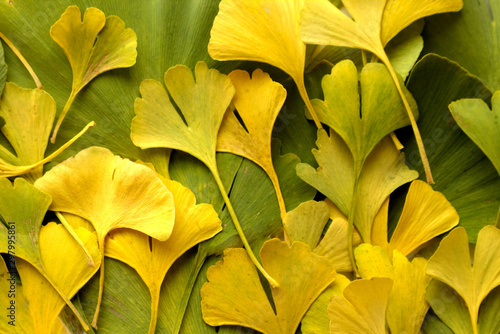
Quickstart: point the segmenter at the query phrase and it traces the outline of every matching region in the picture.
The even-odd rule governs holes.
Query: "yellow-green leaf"
[[[426,273],[433,278],[442,282],[450,286],[464,299],[470,314],[474,333],[477,333],[477,328],[479,308],[482,302],[490,292],[491,290],[500,285],[500,257],[498,257],[500,250],[500,230],[493,226],[486,226],[479,232],[473,260],[473,267],[471,264],[467,234],[464,228],[460,227],[456,228],[447,236],[442,240],[438,248],[429,261],[426,269]]]
[[[403,254],[408,255],[426,242],[439,235],[444,233],[458,225],[459,217],[455,209],[441,193],[433,190],[431,186],[422,181],[417,180],[412,182],[409,189],[404,207],[397,226],[390,240],[390,247],[397,250]]]
[[[479,99],[464,99],[451,103],[449,107],[452,114],[460,127],[484,153],[490,159],[500,176],[500,91],[496,91],[491,100],[492,108],[491,110],[483,100]]]
[[[43,267],[48,275],[61,287],[63,293],[71,298],[95,273],[99,268],[101,254],[99,253],[96,236],[87,230],[81,228],[77,230],[77,234],[91,254],[96,266],[92,267],[88,265],[87,255],[81,247],[65,229],[61,224],[49,223],[40,230],[40,250]],[[21,277],[23,289],[35,330],[37,334],[45,333],[50,334],[58,316],[65,304],[63,299],[40,272],[27,262],[21,260],[16,264]]]
[[[299,22],[300,12],[304,6],[304,0],[275,1],[271,0],[246,0],[240,1],[222,0],[219,5],[219,12],[215,19],[211,32],[211,37],[208,47],[209,54],[216,60],[247,60],[267,63],[281,69],[292,77],[296,84],[300,94],[312,115],[318,127],[322,127],[311,106],[305,87],[303,74],[304,70],[306,53],[306,46],[299,37]]]
[[[268,74],[257,68],[252,74],[251,78],[247,71],[237,70],[231,72],[229,76],[236,90],[232,102],[243,123],[238,120],[233,110],[226,112],[218,134],[217,151],[228,152],[242,156],[254,162],[262,168],[271,179],[277,195],[282,217],[286,214],[286,210],[277,175],[272,162],[271,143],[271,137],[274,123],[286,98],[286,91],[281,84],[273,81]]]
[[[415,258],[410,262],[403,254],[396,250],[393,251],[392,264],[388,253],[382,248],[368,244],[362,244],[355,250],[355,254],[359,273],[363,278],[382,277],[387,277],[392,279],[394,284],[391,291],[387,308],[386,319],[391,333],[399,333],[418,334],[429,307],[425,297],[427,285],[431,279],[425,273],[425,268],[427,261],[423,258]]]
[[[260,256],[264,267],[279,283],[279,287],[271,287],[276,314],[271,306],[260,281],[257,271],[243,249],[225,249],[225,259],[209,269],[207,275],[209,282],[204,285],[201,291],[203,319],[212,326],[229,325],[238,325],[252,328],[267,334],[294,334],[303,316],[314,300],[334,281],[336,274],[331,264],[325,259],[311,252],[308,246],[300,242],[295,242],[290,246],[278,239],[273,239],[266,242],[261,250]]]
[[[82,151],[75,156],[54,167],[41,178],[36,181],[35,186],[51,195],[53,200],[50,209],[54,211],[62,211],[80,216],[91,222],[96,231],[102,257],[104,257],[104,249],[105,237],[111,230],[119,228],[130,228],[144,233],[156,239],[164,241],[170,237],[174,223],[174,205],[172,195],[154,171],[147,167],[113,155],[108,149],[97,147],[91,147]],[[101,258],[100,288],[99,299],[93,325],[96,326],[104,279],[103,260]]]
[[[393,283],[390,278],[382,277],[377,277],[369,279],[362,279],[354,281],[347,285],[343,291],[343,296],[337,295],[333,295],[328,306],[328,312],[330,319],[330,333],[349,334],[385,334],[386,321],[385,318],[388,302]]]
[[[397,129],[401,128],[410,124],[402,101],[387,69],[384,65],[371,63],[363,67],[359,81],[357,68],[351,60],[344,60],[333,67],[330,75],[324,76],[322,80],[322,88],[325,96],[324,101],[318,100],[312,101],[314,107],[320,120],[340,135],[349,148],[354,158],[356,171],[359,173],[367,157],[377,144],[386,136]],[[410,93],[404,89],[407,98],[411,105],[413,112],[417,117],[417,106]]]
[[[131,28],[126,29],[123,21],[118,16],[110,16],[106,18],[103,12],[93,7],[87,8],[82,19],[81,12],[77,6],[69,6],[50,30],[50,34],[53,40],[62,48],[70,63],[73,75],[72,91],[67,103],[58,119],[51,142],[54,142],[59,128],[71,104],[80,90],[99,74],[113,69],[133,66],[136,62],[137,52],[137,36]]]
[[[407,168],[401,154],[396,148],[390,138],[386,137],[375,148],[367,158],[360,175],[356,197],[356,206],[354,214],[354,224],[358,230],[364,242],[370,243],[373,222],[375,217],[386,198],[398,187],[418,177],[418,173]],[[310,184],[324,194],[348,217],[354,192],[355,178],[353,171],[353,158],[347,146],[339,136],[331,130],[329,137],[324,130],[319,130],[317,144],[318,150],[314,149],[313,153],[320,167],[316,170],[309,165],[302,163],[297,165],[297,174],[306,182]]]
[[[136,100],[135,105],[136,117],[132,120],[131,137],[134,144],[144,149],[156,147],[170,148],[185,151],[202,161],[213,171],[216,167],[215,155],[217,143],[217,136],[224,115],[235,93],[235,89],[229,78],[214,69],[209,69],[204,62],[198,62],[195,68],[195,79],[189,68],[183,65],[178,65],[169,69],[165,74],[165,83],[169,93],[157,80],[146,80],[141,83],[140,91],[142,98]],[[179,108],[183,118],[178,113],[173,103]]]
[[[152,301],[152,311],[150,329],[150,334],[155,331],[161,285],[166,274],[176,259],[192,247],[199,243],[212,237],[222,230],[221,222],[212,206],[208,204],[202,204],[196,205],[195,195],[187,188],[175,181],[162,180],[173,195],[175,206],[175,224],[170,238],[164,242],[154,239],[150,242],[149,237],[142,233],[128,229],[119,229],[110,233],[107,238],[105,252],[106,256],[125,262],[136,270],[150,290]]]
[[[33,181],[42,176],[43,170],[43,165],[56,156],[85,132],[91,124],[71,140],[51,155],[44,159],[50,133],[56,112],[56,104],[52,97],[44,91],[39,89],[23,89],[12,83],[6,83],[0,104],[0,117],[6,122],[0,129],[15,150],[16,156],[0,144],[0,177],[10,177],[30,173],[25,177]]]

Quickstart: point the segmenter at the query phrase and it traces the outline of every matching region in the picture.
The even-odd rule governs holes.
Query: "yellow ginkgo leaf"
[[[235,89],[230,79],[225,75],[214,69],[208,69],[206,63],[199,61],[195,67],[195,78],[190,69],[183,65],[178,65],[171,68],[165,73],[164,79],[168,93],[159,81],[151,80],[145,80],[141,83],[140,90],[142,98],[136,99],[134,107],[136,115],[132,121],[131,130],[131,138],[134,144],[144,149],[160,147],[181,150],[190,154],[203,162],[211,172],[218,186],[233,222],[244,246],[255,265],[272,284],[277,284],[275,280],[265,272],[252,251],[233,208],[219,174],[216,159],[217,136],[225,113],[235,93]],[[183,117],[178,112],[171,101],[175,103]]]
[[[428,261],[421,257],[415,258],[411,262],[402,254],[398,251],[394,249],[392,260],[384,249],[368,244],[362,244],[355,250],[355,254],[359,273],[363,278],[382,277],[387,277],[392,279],[394,284],[390,294],[386,316],[387,322],[391,333],[399,333],[418,334],[429,307],[426,301],[426,288],[431,278],[425,274],[425,267]]]
[[[478,330],[477,326],[479,309],[482,302],[490,292],[491,290],[500,285],[500,258],[498,255],[500,252],[500,230],[493,226],[487,225],[479,232],[472,267],[470,257],[467,233],[463,227],[457,227],[446,236],[441,242],[438,248],[434,254],[429,260],[426,269],[426,273],[433,278],[442,282],[453,288],[464,300],[468,308],[471,317],[473,332],[477,334]]]
[[[333,295],[342,295],[344,288],[352,282],[343,275],[337,273],[335,280],[331,285],[327,287],[319,297],[313,303],[303,318],[301,324],[301,330],[303,334],[330,334],[330,319],[327,311],[330,300]]]
[[[208,46],[208,51],[212,58],[219,60],[245,60],[256,61],[270,64],[281,69],[292,77],[296,84],[300,94],[318,127],[322,127],[312,107],[305,88],[304,79],[304,71],[306,52],[306,46],[299,37],[299,24],[300,12],[304,6],[304,0],[275,1],[271,0],[246,0],[240,1],[222,0],[219,5],[219,12],[214,21]]]
[[[347,219],[336,207],[331,201],[327,202],[318,202],[310,200],[301,204],[295,209],[287,213],[283,221],[285,231],[291,242],[298,241],[305,243],[313,250],[313,252],[328,259],[337,272],[349,272],[353,270],[349,255],[347,238],[348,234],[348,223]],[[360,237],[358,232],[354,230],[353,241],[353,246],[356,247],[360,242]],[[329,218],[332,219],[327,231],[323,236],[323,232]]]
[[[382,19],[381,41],[384,46],[401,31],[412,23],[422,18],[440,13],[461,11],[463,4],[463,0],[442,0],[438,1],[432,0],[392,0],[387,2]]]
[[[45,159],[44,156],[56,112],[56,104],[52,97],[44,91],[39,89],[23,89],[12,83],[6,83],[0,103],[0,117],[6,122],[0,129],[15,150],[16,156],[0,145],[0,177],[10,177],[30,173],[25,177],[33,181],[42,176],[43,170],[43,165],[55,157],[83,134],[90,127],[95,123],[90,123],[81,132]]]
[[[421,136],[419,131],[409,103],[403,92],[402,87],[384,49],[386,43],[400,31],[413,22],[425,16],[443,12],[460,10],[462,6],[462,0],[423,1],[381,0],[364,1],[358,0],[346,0],[342,2],[353,19],[350,18],[327,0],[306,0],[304,9],[301,14],[300,27],[300,35],[304,42],[309,44],[330,45],[362,49],[373,53],[387,66],[408,114],[417,142],[427,178],[428,183],[433,183],[431,172]]]
[[[29,312],[28,305],[24,293],[23,286],[16,282],[15,267],[15,262],[14,257],[8,258],[9,268],[8,269],[4,260],[1,256],[0,259],[0,291],[4,292],[0,296],[0,306],[5,314],[2,314],[2,320],[0,323],[0,332],[4,333],[21,334],[31,334],[35,333],[33,326],[33,322]]]
[[[103,12],[94,7],[86,8],[82,22],[81,11],[77,6],[69,6],[60,19],[51,27],[50,34],[53,40],[62,48],[70,63],[73,74],[72,92],[63,110],[60,115],[50,141],[54,143],[59,128],[72,103],[79,91],[95,77],[103,72],[118,68],[129,67],[135,65],[137,54],[137,38],[135,33],[131,28],[126,29],[123,21],[118,16],[110,16],[106,18]]]
[[[385,316],[390,294],[393,284],[391,278],[381,277],[376,277],[369,279],[362,279],[351,282],[343,291],[343,296],[333,295],[328,306],[328,311],[330,319],[330,333],[349,334],[385,334],[386,323]]]
[[[70,307],[84,327],[88,328],[80,314],[70,300],[70,296],[65,293],[63,287],[59,285],[43,266],[40,250],[40,231],[45,214],[51,202],[51,197],[47,194],[39,190],[34,187],[24,179],[20,178],[16,178],[13,185],[7,178],[0,178],[0,223],[0,236],[5,242],[0,244],[0,253],[8,253],[26,261],[36,269],[54,288],[61,297],[64,302]],[[10,244],[6,241],[10,239]]]
[[[99,245],[102,256],[101,263],[99,299],[93,323],[96,327],[99,309],[102,298],[102,291],[104,280],[104,244],[106,235],[113,229],[122,228],[130,228],[144,233],[156,239],[164,241],[170,237],[174,223],[174,205],[172,195],[154,171],[147,167],[113,155],[108,149],[97,147],[91,147],[80,152],[74,157],[67,160],[53,168],[42,177],[36,181],[35,186],[51,195],[53,200],[50,210],[65,212],[80,216],[91,222],[96,231]]]
[[[286,98],[286,91],[281,84],[273,81],[268,74],[259,69],[253,71],[252,78],[246,71],[238,70],[231,72],[229,76],[236,90],[232,102],[243,123],[242,125],[232,110],[225,113],[218,135],[217,151],[228,152],[245,157],[259,165],[271,179],[277,195],[282,217],[286,214],[286,208],[279,184],[278,178],[272,162],[271,145],[271,136],[275,120]]]
[[[99,268],[101,254],[99,253],[96,236],[87,230],[81,228],[77,230],[77,234],[91,254],[96,265],[94,268],[88,265],[87,256],[81,247],[62,226],[54,223],[50,223],[41,229],[40,236],[40,251],[43,267],[47,273],[61,288],[63,293],[72,298],[78,291],[96,272]],[[26,261],[20,260],[17,265],[23,285],[23,289],[35,330],[37,334],[45,333],[50,334],[59,314],[65,305],[64,301],[40,272]]]
[[[455,209],[445,197],[442,193],[433,190],[431,186],[422,181],[417,180],[412,182],[409,189],[404,207],[395,231],[394,231],[389,244],[392,249],[396,249],[404,255],[408,255],[426,242],[439,235],[444,233],[458,225],[459,217]]]
[[[295,242],[290,246],[276,238],[265,242],[261,250],[260,255],[264,268],[279,282],[279,287],[271,287],[276,313],[274,312],[262,286],[256,269],[243,249],[225,249],[224,254],[224,260],[211,267],[207,273],[209,282],[204,285],[201,291],[202,299],[202,310],[204,321],[213,326],[228,325],[237,325],[252,328],[266,334],[291,334],[295,332],[302,318],[314,300],[334,281],[336,274],[332,266],[326,259],[311,252],[309,247],[303,243]]]
[[[149,333],[154,333],[155,331],[161,285],[166,274],[176,259],[192,247],[199,243],[212,237],[222,230],[221,222],[212,206],[208,204],[202,204],[196,205],[195,195],[187,188],[175,181],[165,179],[164,183],[173,195],[175,206],[175,224],[170,238],[163,242],[153,239],[151,245],[147,235],[130,229],[120,229],[110,233],[106,241],[105,255],[126,263],[135,269],[149,288],[152,300],[152,312]]]

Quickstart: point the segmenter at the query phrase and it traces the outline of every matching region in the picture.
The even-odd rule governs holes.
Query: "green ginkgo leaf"
[[[360,78],[358,82],[358,72],[353,62],[349,60],[345,60],[334,66],[330,75],[326,75],[321,82],[325,98],[324,101],[314,100],[312,102],[320,120],[340,135],[351,151],[355,162],[355,171],[359,173],[367,157],[376,145],[386,136],[393,131],[410,124],[402,102],[386,67],[381,64],[368,64],[362,69]],[[417,107],[410,93],[404,88],[405,95],[411,106],[412,110],[417,118]]]
[[[102,11],[93,7],[87,8],[82,21],[80,9],[76,6],[69,6],[59,20],[51,27],[50,32],[51,37],[64,51],[70,63],[73,73],[73,81],[71,94],[63,110],[60,115],[50,141],[54,143],[60,126],[64,118],[76,96],[94,77],[106,71],[117,68],[129,67],[135,65],[137,54],[137,38],[135,33],[131,28],[125,29],[125,23],[116,16],[105,17]]]
[[[393,191],[400,186],[418,177],[418,173],[407,168],[401,154],[396,148],[390,138],[386,137],[383,141],[378,144],[366,160],[357,183],[356,199],[356,206],[353,216],[351,217],[364,242],[370,243],[373,222],[382,204]],[[331,131],[329,137],[324,130],[318,130],[318,150],[314,149],[313,152],[320,167],[316,170],[308,164],[297,164],[297,174],[305,181],[327,196],[349,218],[355,187],[355,177],[353,171],[354,160],[347,146],[338,135]]]
[[[478,319],[480,306],[483,301],[492,290],[500,285],[500,261],[497,255],[500,250],[500,230],[493,226],[486,226],[479,233],[475,250],[473,262],[473,267],[471,264],[467,234],[464,228],[458,227],[442,240],[437,250],[428,262],[426,270],[427,275],[446,284],[455,290],[464,300],[469,312],[472,324],[473,333],[478,333]]]
[[[492,108],[491,110],[483,100],[479,99],[463,99],[450,104],[450,111],[460,127],[481,149],[493,164],[500,176],[500,91],[496,91],[491,100]]]

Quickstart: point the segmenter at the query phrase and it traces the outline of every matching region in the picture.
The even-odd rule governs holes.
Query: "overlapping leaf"
[[[50,194],[53,200],[50,209],[54,211],[68,212],[82,217],[91,222],[96,230],[100,250],[104,258],[104,249],[105,237],[111,230],[119,228],[128,228],[136,230],[163,241],[169,238],[174,224],[174,205],[172,195],[152,169],[113,155],[109,150],[97,147],[91,147],[55,167],[41,178],[36,181],[35,186]],[[103,260],[101,260],[100,296],[93,325],[96,326],[104,279]]]
[[[105,255],[127,263],[137,271],[150,290],[152,305],[150,333],[154,333],[156,324],[161,285],[166,274],[176,259],[189,249],[200,242],[210,238],[222,229],[220,221],[212,206],[207,204],[196,205],[196,200],[192,192],[176,181],[164,180],[165,184],[173,195],[175,206],[175,224],[170,238],[162,242],[155,239],[150,241],[148,236],[133,230],[122,229],[111,232],[107,239]]]
[[[64,294],[70,297],[74,296],[78,291],[95,273],[99,268],[101,254],[99,253],[96,236],[82,228],[77,231],[78,237],[83,241],[84,245],[90,252],[96,266],[92,267],[88,263],[87,255],[81,247],[65,229],[62,225],[58,225],[54,223],[49,223],[40,230],[40,251],[43,267],[48,275],[56,281]],[[53,333],[53,328],[57,321],[58,316],[65,304],[58,292],[52,288],[50,284],[38,270],[27,262],[20,260],[17,265],[23,285],[23,289],[33,323],[35,333]]]
[[[276,172],[273,165],[271,147],[271,136],[275,120],[286,98],[286,90],[278,83],[273,81],[268,74],[258,70],[254,71],[251,78],[246,71],[237,70],[230,73],[229,76],[235,88],[235,93],[232,103],[242,121],[241,124],[233,111],[228,111],[225,115],[218,134],[217,151],[228,152],[239,155],[251,160],[264,169],[273,183],[278,199],[282,216],[287,212]]]
[[[296,84],[300,94],[312,115],[318,127],[322,127],[312,108],[305,88],[303,71],[305,65],[306,47],[299,36],[299,20],[300,12],[304,6],[304,0],[276,1],[262,0],[256,1],[250,0],[240,1],[222,0],[219,6],[219,13],[215,19],[211,32],[211,38],[207,48],[210,54],[215,60],[248,60],[262,62],[270,64],[281,69],[292,77]]]
[[[42,166],[60,153],[85,132],[94,123],[91,123],[75,137],[46,158],[44,157],[56,111],[56,103],[49,94],[42,90],[36,89],[23,89],[12,83],[7,83],[0,103],[0,117],[6,122],[0,129],[15,151],[16,155],[12,154],[8,149],[0,145],[0,177],[10,177],[30,173],[26,176],[33,181],[42,176],[43,170]]]
[[[393,283],[390,278],[382,277],[377,277],[370,279],[364,279],[353,281],[343,289],[343,295],[333,295],[328,306],[328,312],[330,319],[330,333],[357,334],[386,334],[385,315]]]
[[[125,23],[115,15],[106,18],[102,11],[93,7],[87,8],[82,21],[80,9],[76,6],[69,6],[61,17],[50,29],[50,34],[53,40],[62,48],[70,63],[73,74],[73,81],[71,94],[56,124],[51,142],[54,143],[59,128],[73,101],[80,90],[99,74],[117,68],[129,67],[135,65],[137,54],[137,38],[135,33],[131,28],[125,29]]]
[[[354,224],[358,230],[364,242],[370,242],[373,221],[383,202],[397,187],[414,179],[418,176],[417,172],[409,170],[404,163],[399,152],[390,139],[386,138],[375,148],[367,159],[359,177],[356,199],[357,206],[354,215]],[[317,170],[306,164],[298,164],[297,169],[297,175],[327,196],[348,218],[351,203],[353,199],[355,180],[353,173],[353,158],[347,146],[338,135],[331,131],[329,137],[324,130],[319,130],[318,135],[318,150],[312,150],[320,166]]]
[[[226,249],[223,261],[218,263],[207,272],[209,283],[205,284],[201,290],[203,319],[212,326],[227,325],[238,325],[255,329],[264,333],[295,333],[301,319],[311,304],[328,285],[332,283],[335,278],[335,271],[332,266],[327,260],[312,253],[307,245],[300,242],[294,242],[291,247],[277,239],[272,239],[264,244],[260,254],[263,265],[270,274],[278,280],[279,287],[271,287],[276,313],[274,312],[262,286],[256,270],[243,249]]]
[[[455,290],[463,299],[468,309],[471,318],[473,332],[477,333],[478,316],[481,303],[494,288],[500,285],[500,265],[498,256],[496,256],[500,250],[500,230],[493,226],[486,226],[479,233],[472,267],[469,252],[467,233],[464,228],[459,227],[455,229],[447,236],[442,241],[434,255],[432,256],[427,265],[426,272],[429,276],[446,284]]]
[[[396,250],[393,253],[392,261],[386,251],[381,248],[367,244],[361,244],[355,251],[356,260],[359,272],[363,278],[382,277],[389,277],[394,283],[390,294],[387,308],[386,319],[391,333],[409,333],[418,334],[425,316],[429,307],[425,297],[427,285],[431,279],[425,273],[425,267],[428,261],[421,257],[415,258],[410,262],[405,255]]]
[[[481,149],[493,164],[500,176],[500,91],[496,91],[491,100],[492,106],[491,111],[487,104],[482,99],[465,99],[454,102],[450,106],[450,110],[457,123],[461,128]]]

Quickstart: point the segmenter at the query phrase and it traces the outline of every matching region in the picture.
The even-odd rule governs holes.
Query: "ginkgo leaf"
[[[393,1],[389,5],[387,0],[375,0],[368,2],[356,0],[342,1],[345,7],[353,19],[348,17],[327,0],[310,0],[305,2],[305,9],[301,12],[300,29],[300,35],[304,42],[309,44],[328,45],[355,48],[369,51],[376,55],[387,67],[404,105],[411,123],[418,145],[428,182],[433,183],[432,177],[421,136],[412,113],[412,109],[402,89],[401,85],[384,49],[386,43],[400,31],[413,22],[426,16],[447,11],[459,11],[462,6],[462,0],[449,0],[442,2],[428,0],[424,1]]]
[[[452,114],[460,127],[475,144],[479,146],[484,153],[491,161],[500,175],[500,91],[496,91],[491,99],[492,109],[490,110],[487,104],[482,99],[464,99],[451,103],[449,107]]]
[[[30,315],[23,287],[17,283],[15,272],[15,262],[14,257],[9,257],[7,261],[9,268],[9,270],[2,256],[0,259],[0,288],[3,293],[0,297],[0,306],[3,312],[2,319],[0,323],[0,331],[5,333],[20,334],[34,334],[33,322]]]
[[[242,156],[254,162],[264,169],[272,181],[277,195],[282,217],[286,214],[286,208],[279,184],[278,178],[272,162],[271,139],[274,123],[286,98],[286,91],[281,84],[273,81],[268,74],[257,68],[252,74],[251,78],[247,71],[237,70],[231,72],[229,76],[235,88],[235,93],[232,102],[242,122],[241,124],[232,110],[226,112],[218,134],[217,151],[228,152]]]
[[[452,288],[464,299],[470,314],[474,333],[478,332],[477,328],[479,308],[482,302],[491,291],[496,287],[500,285],[500,259],[497,255],[500,250],[500,230],[493,226],[486,226],[479,232],[473,260],[474,265],[471,267],[467,234],[464,228],[460,227],[456,228],[447,236],[442,240],[438,248],[429,261],[426,270],[427,275],[448,285]]]
[[[140,91],[142,98],[136,100],[135,105],[136,117],[132,120],[131,133],[132,142],[143,149],[158,147],[177,149],[189,153],[203,162],[212,170],[217,169],[215,155],[217,143],[217,135],[224,115],[235,93],[235,89],[229,78],[214,69],[209,70],[205,62],[198,62],[195,69],[195,79],[187,66],[179,65],[169,69],[165,74],[165,83],[169,93],[157,80],[146,80],[141,83]],[[178,113],[173,103],[181,110],[182,118]]]
[[[106,256],[125,262],[136,270],[150,290],[152,302],[151,322],[149,332],[154,333],[155,331],[161,285],[166,274],[176,259],[196,244],[210,238],[222,230],[221,222],[212,206],[208,204],[202,204],[196,205],[195,195],[187,188],[175,181],[162,180],[173,195],[175,206],[175,224],[170,238],[163,242],[153,239],[150,243],[149,236],[130,229],[120,229],[110,233],[107,239],[105,251]]]
[[[335,280],[331,285],[326,288],[323,292],[313,303],[303,318],[301,324],[301,332],[305,334],[330,334],[330,319],[327,311],[330,300],[333,295],[337,295],[341,296],[345,287],[351,282],[347,277],[337,273]]]
[[[61,224],[49,223],[40,230],[40,251],[43,267],[48,275],[60,286],[64,294],[73,297],[78,291],[95,273],[99,268],[101,255],[98,248],[96,236],[87,230],[81,228],[77,230],[77,234],[91,254],[96,267],[88,266],[87,255],[81,247],[65,229]],[[39,271],[27,262],[21,260],[17,265],[23,285],[23,291],[28,304],[36,334],[53,333],[52,329],[57,320],[59,314],[65,305],[64,301]]]
[[[308,201],[301,204],[295,209],[287,213],[283,221],[284,228],[291,242],[298,241],[305,243],[313,250],[313,252],[328,259],[337,272],[349,272],[353,270],[349,256],[347,239],[348,233],[348,222],[346,217],[339,210],[338,214],[332,214],[330,208],[335,204],[328,204],[324,202]],[[360,238],[358,233],[354,230],[353,241],[353,247],[356,247],[360,242]],[[323,235],[324,229],[330,217],[332,220],[325,234]]]
[[[330,333],[361,334],[385,334],[386,323],[385,316],[390,294],[393,284],[391,278],[381,277],[377,277],[369,279],[361,279],[352,282],[343,289],[343,296],[337,295],[333,295],[328,306],[328,312],[330,319]]]
[[[396,249],[404,255],[408,255],[426,242],[437,236],[446,232],[458,225],[459,217],[456,211],[442,193],[433,190],[431,186],[421,180],[416,180],[411,183],[406,199],[405,205],[397,226],[393,233],[389,244],[392,249]]]
[[[137,55],[137,38],[135,33],[131,28],[126,29],[123,21],[118,16],[110,16],[106,18],[103,12],[93,7],[87,8],[82,19],[80,9],[76,6],[69,6],[50,30],[50,34],[53,40],[62,48],[70,63],[73,74],[73,81],[71,94],[63,110],[60,115],[50,141],[54,143],[59,128],[74,99],[81,89],[95,77],[103,72],[118,68],[130,67],[135,64]]]
[[[299,20],[300,12],[304,6],[304,0],[275,1],[269,0],[248,0],[240,1],[222,0],[219,5],[219,12],[214,21],[208,46],[208,51],[211,57],[217,60],[247,60],[267,63],[279,68],[291,76],[295,82],[302,98],[313,117],[318,128],[322,127],[314,112],[307,94],[304,81],[304,71],[306,52],[306,46],[299,37]]]
[[[395,130],[410,124],[402,102],[394,85],[387,69],[384,65],[371,63],[363,67],[359,81],[357,68],[351,60],[343,60],[333,67],[330,75],[324,76],[322,80],[322,88],[325,96],[324,101],[314,99],[312,102],[320,120],[340,135],[351,151],[355,162],[355,170],[359,173],[367,157],[376,145],[386,136]],[[405,94],[416,117],[417,115],[417,107],[410,93],[404,88]]]
[[[29,173],[26,177],[33,181],[42,176],[43,170],[42,166],[60,153],[84,133],[93,123],[89,125],[71,140],[46,158],[44,156],[56,111],[56,103],[50,95],[43,90],[19,88],[15,83],[6,83],[0,104],[0,115],[6,123],[0,129],[15,150],[16,156],[0,145],[0,177],[10,177]]]
[[[50,210],[66,212],[80,216],[91,222],[96,231],[101,255],[100,290],[98,303],[93,323],[96,327],[99,308],[102,297],[102,289],[104,281],[104,249],[105,237],[111,230],[119,228],[130,228],[144,233],[158,240],[164,240],[168,239],[172,231],[174,223],[174,205],[172,195],[153,170],[147,167],[113,155],[108,149],[97,147],[91,147],[80,152],[74,157],[67,160],[53,168],[42,177],[35,182],[35,186],[51,195],[53,199]]]
[[[330,263],[326,259],[312,253],[307,245],[300,242],[295,242],[290,246],[278,239],[273,239],[266,242],[261,250],[260,255],[264,267],[279,283],[279,287],[271,287],[276,314],[267,297],[255,268],[243,249],[225,249],[224,254],[224,259],[208,270],[207,275],[209,282],[204,285],[201,291],[203,319],[212,326],[229,325],[237,325],[252,328],[266,334],[286,333],[291,334],[295,332],[303,316],[312,303],[334,280],[336,276],[335,271]]]
[[[405,255],[394,249],[392,260],[392,264],[388,253],[382,248],[368,244],[361,244],[355,251],[355,255],[359,272],[362,278],[383,277],[387,277],[392,279],[394,284],[391,291],[387,308],[386,319],[391,333],[399,333],[418,334],[419,332],[429,307],[426,301],[426,288],[431,278],[425,274],[425,267],[428,261],[421,257],[415,258],[410,262]]]
[[[132,120],[131,131],[131,137],[134,144],[144,149],[148,148],[161,147],[180,150],[192,155],[204,163],[211,172],[217,184],[241,240],[255,265],[272,284],[277,284],[275,280],[265,272],[253,253],[230,201],[218,171],[216,157],[217,136],[225,113],[235,93],[235,89],[230,79],[215,69],[209,69],[205,63],[200,61],[195,66],[195,79],[189,68],[183,65],[178,65],[169,69],[165,74],[164,78],[168,93],[159,81],[151,80],[146,80],[141,83],[140,91],[142,96],[135,101],[134,109],[137,116]],[[180,115],[174,106],[173,101],[180,110]]]
[[[9,234],[15,233],[15,245],[5,242],[0,244],[0,253],[5,253],[14,252],[16,257],[20,258],[26,261],[36,268],[50,283],[59,294],[64,301],[76,315],[83,326],[88,328],[83,319],[61,287],[47,272],[43,266],[40,253],[40,242],[39,237],[43,219],[48,208],[51,202],[51,197],[47,194],[35,188],[25,180],[21,178],[16,178],[13,185],[7,178],[0,178],[0,221],[5,224],[0,224],[0,235],[2,239],[7,241]]]
[[[394,145],[390,138],[386,137],[375,148],[367,158],[359,177],[356,195],[356,206],[354,214],[354,225],[358,230],[364,242],[370,243],[373,221],[381,206],[388,196],[398,187],[418,177],[418,173],[407,168],[401,155]],[[324,194],[348,217],[351,209],[351,203],[353,199],[355,180],[353,169],[354,162],[351,154],[347,146],[338,135],[331,131],[329,137],[324,130],[319,130],[317,144],[318,150],[314,149],[313,153],[320,167],[316,170],[309,165],[302,163],[297,165],[297,175]]]

